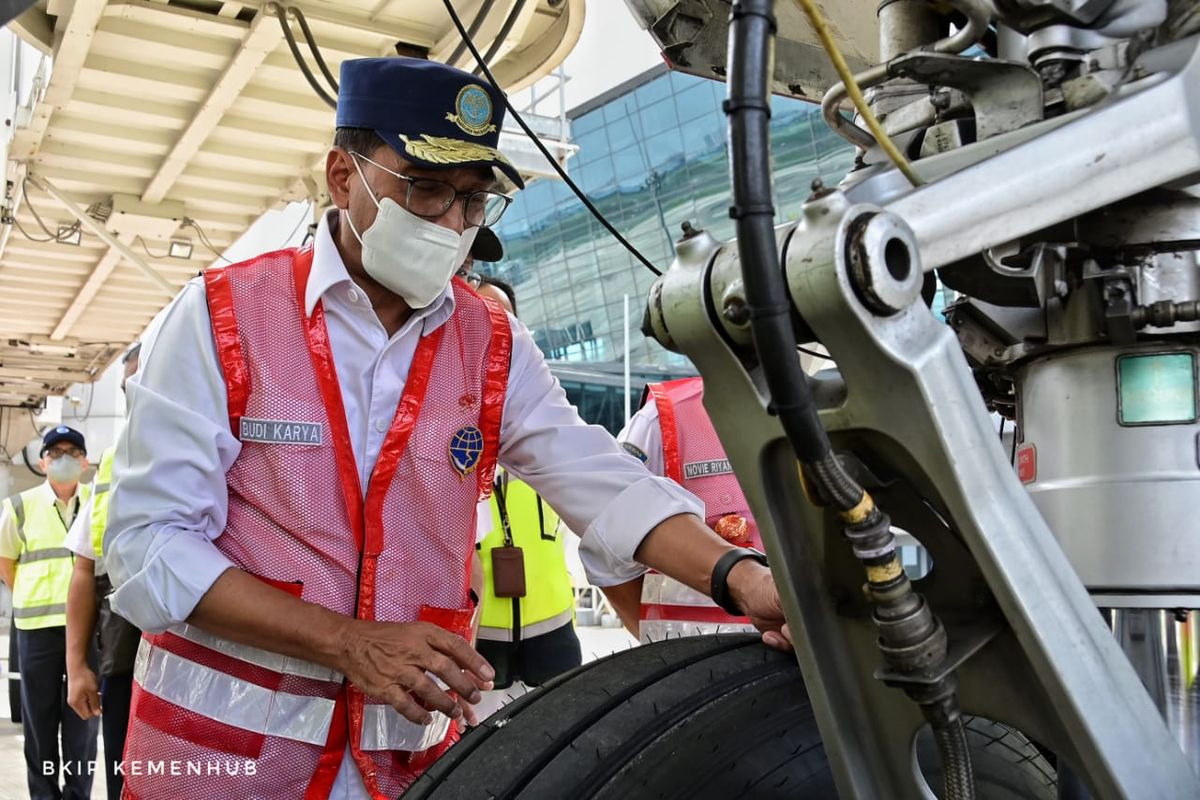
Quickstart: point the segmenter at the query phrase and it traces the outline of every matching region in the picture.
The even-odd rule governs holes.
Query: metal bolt
[[[833,190],[826,187],[822,179],[818,177],[813,179],[812,183],[810,184],[811,192],[805,202],[811,202],[827,196],[833,193]]]
[[[998,357],[1003,355],[1005,351],[1003,347],[998,347],[993,350],[993,355]]]
[[[686,241],[702,233],[702,229],[697,229],[692,225],[690,221],[686,220],[681,223],[682,236],[680,241]]]
[[[731,324],[739,327],[745,325],[749,322],[750,316],[748,307],[744,299],[736,296],[727,299],[724,304],[722,315]]]

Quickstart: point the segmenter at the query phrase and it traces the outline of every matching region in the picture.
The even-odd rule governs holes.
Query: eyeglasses
[[[406,182],[405,208],[417,216],[428,219],[436,219],[444,215],[459,197],[463,198],[463,218],[467,227],[490,226],[498,222],[513,199],[502,193],[484,190],[469,192],[460,192],[455,186],[439,180],[423,178],[411,178],[382,165],[359,153],[351,151],[352,157],[360,158],[387,173]]]
[[[49,457],[52,460],[65,456],[69,456],[75,458],[82,458],[86,452],[74,446],[69,448],[52,448],[44,452],[44,455]]]
[[[478,289],[482,285],[483,277],[480,273],[461,268],[456,275],[474,289]]]

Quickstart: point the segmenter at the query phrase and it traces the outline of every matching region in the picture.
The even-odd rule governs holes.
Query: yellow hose
[[[867,127],[887,156],[914,187],[922,185],[923,181],[916,173],[908,161],[895,145],[871,110],[856,81],[853,74],[833,39],[827,24],[813,0],[796,0],[807,16],[846,89],[848,95]]]

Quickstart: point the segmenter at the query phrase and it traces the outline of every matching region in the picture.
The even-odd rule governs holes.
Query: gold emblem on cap
[[[469,84],[459,90],[455,103],[455,113],[447,113],[446,119],[454,123],[462,130],[471,135],[479,136],[496,131],[496,126],[491,123],[493,111],[491,97],[481,85]]]
[[[484,145],[446,137],[433,137],[423,133],[418,139],[401,136],[407,154],[424,161],[437,164],[449,164],[484,161],[495,161],[509,164],[508,160],[498,150]]]

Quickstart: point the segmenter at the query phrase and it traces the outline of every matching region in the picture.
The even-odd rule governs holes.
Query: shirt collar
[[[53,503],[62,503],[65,501],[60,501],[48,479],[42,483],[44,494]],[[80,490],[83,483],[77,483],[76,488],[72,496],[65,504],[80,497]]]
[[[333,239],[332,228],[337,222],[339,210],[334,208],[327,211],[320,220],[313,244],[313,259],[305,294],[305,315],[311,316],[317,304],[331,288],[353,283]],[[423,333],[427,334],[446,322],[453,313],[455,306],[453,287],[448,285],[438,297],[428,306],[415,312],[402,330],[406,330],[417,320],[423,320]]]

